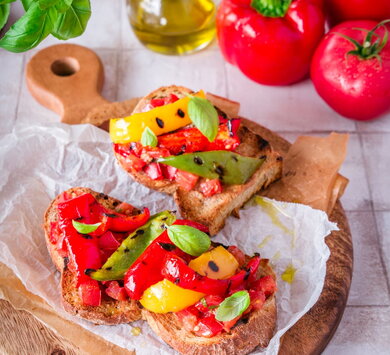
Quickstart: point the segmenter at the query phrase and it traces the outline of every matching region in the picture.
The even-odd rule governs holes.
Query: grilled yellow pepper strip
[[[178,312],[198,302],[205,294],[188,289],[184,289],[165,279],[146,289],[140,301],[143,307],[153,312],[158,313]],[[215,279],[225,279],[235,274],[239,265],[234,256],[221,246],[211,250],[194,259],[189,263],[189,267],[196,271],[200,274]]]
[[[113,142],[122,144],[126,143],[139,141],[145,128],[148,127],[157,135],[159,135],[173,131],[185,126],[191,123],[187,109],[190,98],[191,97],[187,96],[173,103],[158,107],[146,112],[138,113],[132,115],[124,118],[110,119],[110,137]],[[204,98],[206,97],[202,90],[192,96]]]

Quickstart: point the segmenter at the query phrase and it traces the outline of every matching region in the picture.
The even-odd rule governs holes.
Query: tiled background
[[[390,187],[390,114],[372,122],[357,122],[345,119],[334,113],[317,95],[309,80],[289,87],[267,87],[256,84],[247,79],[235,68],[225,63],[215,43],[207,49],[199,53],[184,57],[171,57],[159,55],[146,50],[137,41],[128,24],[124,0],[92,0],[93,14],[85,34],[71,42],[92,47],[98,54],[104,63],[106,79],[102,95],[112,101],[124,100],[136,96],[141,96],[160,86],[174,83],[196,89],[203,89],[241,102],[242,114],[272,129],[291,141],[301,134],[325,135],[331,131],[349,132],[350,136],[348,157],[340,172],[350,179],[350,184],[342,201],[347,213],[352,231],[354,247],[354,274],[348,304],[342,321],[325,354],[390,354]],[[0,49],[0,135],[11,132],[15,122],[33,122],[46,123],[58,120],[57,115],[40,106],[30,95],[24,82],[24,66],[37,48],[25,54],[12,54]],[[59,43],[55,38],[47,38],[37,49]],[[20,12],[20,8],[13,6],[13,14]]]

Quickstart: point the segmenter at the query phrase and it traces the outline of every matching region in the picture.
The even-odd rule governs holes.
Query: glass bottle
[[[207,46],[213,39],[215,35],[215,22],[216,6],[213,0],[127,0],[129,17],[130,23],[137,38],[148,48],[154,51],[165,54],[178,55],[190,53],[201,49]]]

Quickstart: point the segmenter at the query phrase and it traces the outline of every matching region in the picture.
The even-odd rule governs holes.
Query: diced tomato
[[[142,150],[140,157],[141,159],[147,163],[153,162],[155,160],[159,158],[164,157],[170,156],[170,153],[168,149],[158,147],[154,147],[144,146]]]
[[[85,280],[80,284],[78,289],[80,297],[81,298],[84,305],[93,306],[100,306],[101,302],[101,291],[98,282],[95,280],[89,278]]]
[[[146,174],[153,180],[159,180],[163,179],[163,176],[161,168],[159,163],[155,163],[155,162],[148,165],[143,169]]]
[[[114,152],[124,157],[126,157],[132,153],[131,150],[130,144],[115,144],[114,142],[113,146]]]
[[[275,293],[277,289],[275,281],[272,276],[268,275],[267,275],[255,281],[251,284],[251,288],[255,290],[264,292],[265,296],[268,297],[274,293]]]
[[[58,223],[56,222],[50,222],[50,228],[49,239],[50,243],[54,244],[58,241],[60,232],[58,228]]]
[[[186,309],[183,310],[176,313],[176,315],[184,328],[185,330],[192,332],[195,327],[198,323],[198,319],[200,315],[199,311],[193,306],[191,306]]]
[[[190,153],[198,151],[225,150],[233,150],[241,143],[236,133],[240,124],[240,120],[233,120],[228,124],[221,124],[219,127],[217,136],[213,142],[209,142],[207,138],[195,127],[181,129],[173,133],[169,133],[158,137],[158,147],[168,149],[171,154],[176,155],[180,153]]]
[[[223,328],[223,324],[215,319],[215,315],[212,313],[210,313],[206,315],[206,316],[202,318],[194,329],[193,332],[194,330],[195,335],[199,336],[208,337],[212,337],[222,332]]]
[[[160,167],[162,171],[164,178],[169,179],[167,180],[173,181],[175,180],[176,172],[177,172],[177,168],[168,165],[162,164],[160,164]]]
[[[68,254],[67,249],[67,245],[65,241],[65,235],[64,233],[60,233],[57,241],[55,246],[55,250],[58,252],[61,257],[66,257]]]
[[[241,315],[229,321],[222,322],[223,324],[223,328],[226,332],[230,332],[231,328],[236,324],[241,317]]]
[[[264,292],[255,290],[249,290],[250,299],[251,301],[250,306],[251,304],[252,309],[257,310],[261,309],[266,299]]]
[[[98,241],[98,244],[101,249],[108,250],[116,250],[120,245],[120,244],[114,236],[112,232],[110,231],[108,231],[101,235]]]
[[[149,220],[150,212],[148,208],[144,208],[143,212],[137,215],[131,216],[126,216],[116,215],[116,217],[109,217],[109,229],[115,232],[131,232],[145,224]]]
[[[131,215],[136,208],[130,204],[125,202],[122,202],[115,208],[116,212],[127,215]]]
[[[127,157],[121,160],[122,163],[127,170],[133,170],[133,169],[137,172],[141,171],[145,166],[146,164],[146,162],[132,154],[129,154]]]
[[[116,250],[110,249],[101,249],[100,252],[102,264],[104,264],[108,259],[115,251]]]
[[[207,295],[200,301],[194,305],[200,312],[206,313],[211,310],[217,307],[224,299],[224,298],[218,295]]]
[[[158,107],[165,105],[165,100],[163,98],[157,99],[159,98],[150,100],[149,104],[153,107],[153,108]]]
[[[126,301],[128,298],[128,296],[123,286],[122,288],[117,281],[110,281],[108,284],[108,286],[105,291],[107,295],[116,300],[121,301]]]
[[[194,188],[196,184],[200,177],[191,173],[180,170],[177,170],[175,180],[181,188],[185,190],[186,191],[190,191]]]
[[[171,93],[166,99],[165,97],[165,104],[168,104],[173,103],[179,100],[179,97],[178,99],[177,95]]]
[[[246,259],[245,254],[236,246],[229,246],[227,250],[233,255],[239,264],[239,265],[241,268],[244,264],[245,266]]]
[[[57,205],[58,212],[60,219],[74,219],[87,216],[89,215],[89,206],[96,201],[92,194],[86,192],[85,194],[66,201],[62,202]]]
[[[217,179],[207,179],[199,185],[200,190],[205,197],[210,197],[216,194],[218,194],[222,192],[222,186],[220,181],[217,177]]]

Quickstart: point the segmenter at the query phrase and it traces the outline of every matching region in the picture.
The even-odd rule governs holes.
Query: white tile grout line
[[[21,74],[21,76],[19,82],[17,102],[16,104],[14,116],[14,124],[15,124],[18,118],[19,112],[19,107],[21,96],[22,89],[23,85],[24,76],[26,61],[26,54],[24,53],[22,57]]]
[[[380,260],[384,274],[386,279],[386,283],[388,292],[388,295],[390,295],[390,281],[386,266],[384,260],[384,252],[381,246],[379,235],[379,230],[373,202],[373,198],[371,188],[370,181],[367,170],[367,164],[362,134],[359,131],[357,134],[360,144],[362,151],[362,156],[364,167],[364,171],[366,179],[368,183],[368,190],[370,199],[369,202],[370,207],[369,211],[373,213],[375,227],[374,232],[376,234],[376,238],[379,251]]]

